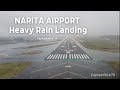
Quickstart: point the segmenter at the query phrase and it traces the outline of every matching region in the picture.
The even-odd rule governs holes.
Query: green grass
[[[120,71],[120,62],[118,61],[103,61],[106,63],[112,67],[112,68],[118,72]]]
[[[53,43],[47,44],[38,45],[34,45],[25,47],[13,48],[16,49],[24,49],[35,48],[40,47],[47,46],[59,43],[57,42]]]
[[[30,51],[32,52],[27,52],[16,54],[19,55],[32,55],[41,54],[43,52],[41,51]]]
[[[0,64],[0,79],[9,79],[13,77],[24,69],[29,65],[32,63],[30,62],[20,62],[22,63],[17,62],[15,63],[4,63]]]
[[[98,50],[106,52],[117,53],[119,52],[119,42],[114,40],[115,41],[111,40],[107,40],[102,38],[81,38],[76,40],[78,41],[78,42],[86,48],[93,49],[94,50]],[[81,39],[85,42],[80,42],[80,40]]]

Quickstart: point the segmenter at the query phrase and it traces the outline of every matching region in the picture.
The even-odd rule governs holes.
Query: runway
[[[73,39],[68,37],[68,38],[65,39],[55,50],[51,52],[52,53],[48,55],[45,59],[46,60],[91,60],[92,59],[83,49],[79,47]]]
[[[71,37],[67,37],[58,44],[57,45],[53,51],[49,54],[48,55],[43,61],[37,61],[32,63],[32,65],[27,68],[19,74],[12,78],[15,79],[114,79],[119,78],[119,73],[117,73],[114,69],[103,62],[97,60],[91,59],[93,58],[88,55],[79,45],[77,41],[76,41]],[[99,75],[103,75],[104,76],[99,76]]]

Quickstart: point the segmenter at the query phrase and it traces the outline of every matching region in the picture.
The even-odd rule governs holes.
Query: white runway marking
[[[67,59],[67,54],[65,54],[65,59]]]
[[[84,59],[83,55],[81,54],[82,59]]]
[[[82,56],[78,55],[80,59],[82,58],[80,57]]]
[[[54,59],[56,55],[57,54],[53,54],[55,55],[51,58]]]
[[[83,56],[86,60],[87,58],[84,53]]]
[[[70,65],[66,65],[65,68],[71,68],[71,66]]]
[[[50,55],[46,58],[48,59],[53,55]]]
[[[45,68],[36,70],[31,72],[32,73],[34,73],[40,71],[51,68],[62,65],[66,64],[67,63],[63,63],[61,64],[60,64],[52,66]]]
[[[69,54],[69,59],[71,59],[71,54]]]
[[[75,47],[77,46],[73,46],[71,47]]]
[[[63,56],[63,60],[65,57],[65,53]]]
[[[58,53],[55,57],[56,60],[58,56]]]
[[[67,70],[66,72],[60,73],[50,77],[48,78],[51,78],[64,74],[68,72]]]
[[[89,78],[87,77],[79,74],[72,72],[68,72],[78,76],[85,78]]]
[[[86,54],[51,54],[46,58],[49,60],[57,60],[61,59],[60,60],[68,59],[72,60],[71,59],[84,60],[89,60],[91,58]]]
[[[72,59],[74,59],[73,54],[72,55]]]
[[[59,53],[57,58],[58,60],[61,55]]]
[[[85,56],[89,59],[90,59],[88,56],[88,55]]]
[[[78,54],[77,53],[76,56],[78,60],[79,58]]]
[[[76,55],[74,53],[74,57],[76,60]]]
[[[87,78],[89,77],[87,77],[73,72],[67,71],[65,71],[65,72],[54,75],[48,78],[50,79],[51,78],[55,78],[53,77],[59,76],[66,73],[70,73],[80,77]]]
[[[74,65],[75,65],[86,68],[93,70],[100,71],[101,72],[105,72],[105,71],[93,68],[82,65],[74,64],[76,63],[70,63]]]
[[[86,54],[69,54],[69,59],[80,59],[84,60],[85,59],[86,60],[91,58]]]

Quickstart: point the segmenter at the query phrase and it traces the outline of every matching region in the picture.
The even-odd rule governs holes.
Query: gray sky
[[[89,28],[88,29],[88,35],[118,35],[119,33],[119,11],[0,11],[0,36],[8,36],[9,34],[9,28],[10,26],[14,26],[14,17],[29,17],[27,16],[34,17],[34,16],[41,17],[55,17],[53,16],[57,17],[61,16],[66,17],[64,16],[73,17],[79,16],[80,18],[80,25],[78,26],[83,27]]]

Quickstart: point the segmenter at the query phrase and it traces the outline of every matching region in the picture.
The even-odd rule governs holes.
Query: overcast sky
[[[80,27],[84,27],[88,28],[88,35],[118,35],[119,33],[119,11],[0,11],[0,36],[8,36],[9,34],[9,27],[15,25],[13,24],[14,18],[14,17],[25,16],[25,17],[29,16],[46,17],[55,17],[53,16],[57,17],[61,16],[65,17],[66,16],[71,17],[75,16],[73,17],[79,16],[80,18]]]

